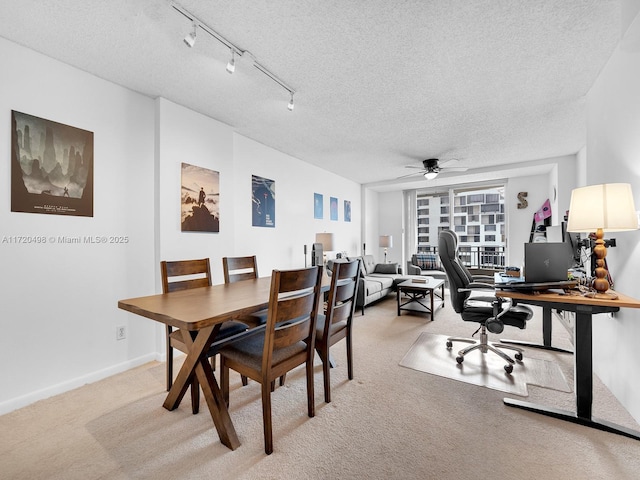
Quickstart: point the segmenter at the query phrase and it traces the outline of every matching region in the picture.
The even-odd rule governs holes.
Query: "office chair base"
[[[515,351],[515,359],[520,362],[523,358],[523,349],[510,345],[494,342],[489,342],[486,333],[481,333],[480,340],[471,339],[469,338],[449,337],[446,342],[447,349],[451,349],[453,346],[453,342],[458,342],[469,343],[471,345],[459,351],[456,360],[458,364],[462,364],[464,360],[464,356],[470,352],[478,349],[483,353],[490,351],[496,354],[508,363],[503,367],[508,374],[512,373],[515,362],[513,358],[499,349],[506,349]]]

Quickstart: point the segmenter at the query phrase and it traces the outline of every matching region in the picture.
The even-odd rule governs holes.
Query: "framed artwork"
[[[89,131],[12,110],[11,115],[12,128],[11,143],[11,212],[21,212],[93,217],[93,175],[94,133]]]
[[[181,163],[181,231],[212,232],[219,233],[219,172],[201,167],[191,165],[186,163]]]
[[[314,219],[323,219],[323,196],[322,194],[314,193]]]
[[[347,222],[351,222],[351,202],[347,200],[344,200],[344,221]]]
[[[335,221],[339,220],[338,219],[338,199],[335,197],[330,197],[330,220]]]
[[[275,182],[269,179],[252,175],[252,226],[275,228]]]

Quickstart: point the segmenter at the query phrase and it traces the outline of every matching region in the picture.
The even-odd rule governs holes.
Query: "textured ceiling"
[[[296,91],[294,112],[287,111],[288,93],[241,58],[233,76],[224,71],[230,51],[202,31],[191,50],[181,41],[192,25],[165,0],[3,0],[0,9],[0,36],[151,97],[161,96],[230,125],[240,134],[360,183],[384,184],[410,172],[404,165],[419,165],[424,158],[458,159],[456,166],[477,169],[576,153],[585,143],[585,96],[620,38],[620,0],[392,0],[278,0],[180,0],[179,4],[260,62]]]

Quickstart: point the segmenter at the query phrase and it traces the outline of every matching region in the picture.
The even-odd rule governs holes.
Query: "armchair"
[[[457,236],[452,230],[443,230],[439,236],[439,255],[449,281],[451,303],[455,311],[461,315],[463,321],[475,322],[481,325],[475,333],[480,332],[479,340],[468,338],[448,337],[446,344],[447,348],[451,349],[454,341],[472,344],[459,351],[456,360],[459,364],[463,363],[465,355],[474,350],[479,349],[483,354],[490,351],[498,355],[507,362],[504,368],[507,373],[512,373],[515,360],[500,349],[515,350],[515,359],[519,361],[523,359],[523,350],[517,347],[488,341],[487,331],[498,334],[502,332],[506,324],[522,329],[526,328],[526,323],[533,315],[532,310],[526,306],[512,305],[510,301],[495,297],[494,285],[474,281],[473,277],[460,261],[457,255]]]

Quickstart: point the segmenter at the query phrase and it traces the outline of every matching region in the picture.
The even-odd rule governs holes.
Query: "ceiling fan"
[[[440,165],[458,162],[458,159],[449,159],[441,162],[436,158],[422,160],[422,167],[414,165],[406,165],[405,168],[421,169],[420,171],[399,177],[397,178],[404,178],[419,175],[423,175],[428,180],[433,180],[441,172],[463,172],[469,169],[466,167],[445,167]]]

